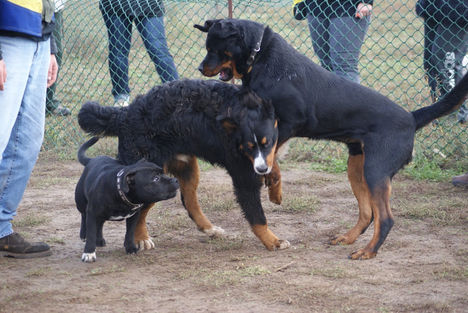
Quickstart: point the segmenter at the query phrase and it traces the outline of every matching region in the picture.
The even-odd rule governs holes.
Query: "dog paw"
[[[354,243],[355,240],[351,240],[351,239],[344,235],[339,235],[330,240],[330,244],[333,245],[348,245]]]
[[[363,260],[370,259],[375,257],[377,253],[375,252],[369,251],[365,249],[360,249],[352,253],[351,254],[348,258],[354,260]]]
[[[139,249],[137,246],[132,246],[134,247],[126,247],[125,249],[127,254],[138,254],[136,253],[140,250]]]
[[[83,253],[81,259],[83,262],[88,263],[95,262],[96,260],[96,252],[92,252],[94,253]]]
[[[289,248],[291,245],[289,241],[285,240],[279,240],[279,246],[275,247],[278,249],[276,250],[281,250]]]
[[[153,241],[149,238],[145,240],[141,240],[137,242],[138,251],[146,250],[150,250],[155,248],[155,245]]]
[[[206,229],[202,231],[209,236],[211,238],[219,238],[224,237],[225,233],[224,229],[221,229],[223,228],[216,226],[214,226],[210,229]]]

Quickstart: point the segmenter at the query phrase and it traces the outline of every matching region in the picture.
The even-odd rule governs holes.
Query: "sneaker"
[[[129,105],[130,97],[129,95],[125,94],[121,94],[114,97],[114,106],[117,107],[125,107]]]
[[[468,187],[468,173],[465,173],[465,174],[453,177],[452,180],[452,184],[455,186]]]
[[[67,108],[62,106],[58,106],[53,110],[49,111],[50,116],[51,115],[60,116],[67,116],[71,114],[71,113],[70,109]]]
[[[114,102],[114,107],[125,107],[129,105],[129,102],[127,100],[123,99],[119,99]]]
[[[50,256],[52,253],[48,244],[42,242],[38,242],[30,243],[25,241],[18,233],[14,233],[10,235],[2,238],[0,238],[0,256],[16,258],[22,259],[31,258],[43,257]]]

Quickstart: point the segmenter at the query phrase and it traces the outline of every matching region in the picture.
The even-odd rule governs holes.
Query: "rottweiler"
[[[163,175],[162,168],[143,159],[131,165],[126,166],[117,160],[106,156],[101,156],[90,159],[85,154],[86,150],[98,141],[99,137],[92,137],[78,149],[78,160],[85,168],[76,186],[75,193],[75,200],[77,208],[81,214],[80,238],[86,242],[82,256],[82,262],[96,262],[96,246],[105,246],[105,240],[103,236],[103,223],[108,220],[117,221],[126,220],[126,231],[124,243],[127,254],[137,253],[138,249],[134,241],[134,232],[141,208],[149,204],[175,197],[178,187],[177,179]]]
[[[291,137],[301,137],[331,140],[344,143],[349,147],[348,177],[359,207],[359,218],[357,224],[348,232],[333,239],[330,244],[353,244],[374,220],[374,235],[367,246],[350,254],[350,259],[369,259],[374,257],[394,224],[394,220],[389,203],[392,177],[411,160],[415,132],[435,119],[448,114],[459,108],[466,98],[468,90],[468,77],[466,76],[443,98],[431,105],[412,112],[408,112],[385,96],[371,89],[340,77],[324,69],[296,50],[268,26],[248,20],[224,19],[222,20],[207,20],[203,26],[194,24],[195,28],[207,33],[206,44],[207,55],[198,67],[203,75],[210,77],[220,74],[220,80],[227,81],[234,77],[242,80],[242,85],[252,89],[257,95],[266,100],[272,101],[279,124],[278,148]]]
[[[78,121],[82,129],[93,135],[118,136],[118,158],[125,164],[131,164],[143,157],[164,167],[165,171],[174,175],[180,183],[182,203],[199,229],[210,236],[219,236],[224,232],[222,228],[212,225],[200,209],[196,192],[199,180],[199,170],[196,156],[214,164],[224,167],[231,176],[238,202],[253,231],[269,249],[283,248],[289,246],[288,241],[281,241],[269,231],[260,198],[263,175],[270,173],[272,169],[277,140],[278,131],[272,104],[255,95],[250,89],[214,80],[190,80],[186,79],[167,83],[154,87],[145,94],[137,96],[130,106],[123,108],[104,106],[92,102],[84,103],[78,115]],[[145,219],[148,208],[144,208],[140,217],[135,236],[137,241],[151,248],[151,241],[147,233]]]

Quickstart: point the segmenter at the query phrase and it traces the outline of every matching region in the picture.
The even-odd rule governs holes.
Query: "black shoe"
[[[33,258],[50,256],[52,253],[48,244],[40,242],[30,243],[26,241],[17,233],[14,233],[10,235],[2,238],[0,238],[0,256],[16,258],[24,259],[29,258]]]

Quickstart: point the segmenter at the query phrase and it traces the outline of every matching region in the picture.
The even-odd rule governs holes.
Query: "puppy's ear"
[[[225,130],[228,134],[232,134],[238,127],[238,125],[236,121],[230,117],[221,115],[223,116],[217,116],[217,121],[221,123],[221,125]]]
[[[215,20],[209,20],[205,21],[204,26],[203,26],[196,24],[195,23],[194,28],[196,28],[203,32],[208,32],[211,27],[214,24],[220,21],[222,19],[217,19]]]
[[[124,193],[128,193],[130,190],[130,186],[134,184],[134,179],[135,173],[136,172],[133,171],[125,173],[123,179],[122,178],[121,188]]]

